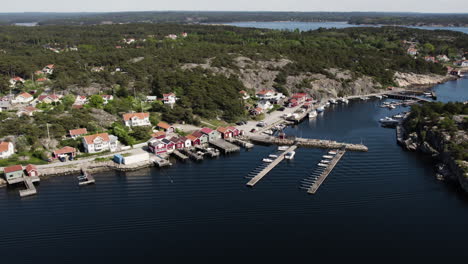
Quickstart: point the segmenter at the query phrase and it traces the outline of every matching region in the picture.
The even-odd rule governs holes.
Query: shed
[[[124,162],[124,157],[120,154],[115,154],[113,158],[113,161],[118,164],[123,164]]]

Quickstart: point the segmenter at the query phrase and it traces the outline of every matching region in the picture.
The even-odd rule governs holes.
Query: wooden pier
[[[254,145],[252,143],[245,141],[242,140],[237,138],[232,138],[228,140],[230,142],[245,148],[248,149],[250,149],[254,147]]]
[[[247,184],[247,186],[252,187],[257,183],[274,168],[283,160],[284,160],[285,156],[288,152],[294,151],[297,147],[295,144],[288,149],[279,155],[278,158],[277,158],[267,166],[255,175]]]
[[[183,161],[186,161],[189,157],[183,154],[177,150],[175,150],[170,154],[172,154],[177,158]]]
[[[224,153],[227,153],[240,151],[240,147],[237,146],[226,141],[222,139],[217,139],[219,140],[210,141],[209,143],[214,146],[224,151]]]
[[[336,165],[345,153],[346,152],[345,148],[337,151],[337,153],[325,169],[318,178],[311,186],[308,190],[309,195],[310,194],[314,194],[316,193],[318,189],[332,171]]]
[[[151,157],[151,161],[157,165],[159,167],[171,166],[173,164],[169,162],[170,161],[158,155],[156,155]]]
[[[401,100],[413,100],[419,102],[432,102],[432,101],[427,99],[418,97],[415,95],[406,94],[400,93],[388,93],[385,95],[389,98]],[[436,97],[435,93],[431,93],[431,97],[436,98]]]
[[[195,149],[201,151],[206,155],[209,155],[211,158],[218,157],[220,154],[219,150],[212,148],[207,148],[200,146],[195,146]]]
[[[191,158],[196,161],[202,161],[204,159],[203,156],[204,155],[200,155],[193,151],[189,149],[184,149],[180,151],[182,152],[182,153],[190,157]]]
[[[24,197],[33,195],[37,194],[37,190],[34,185],[34,182],[38,182],[40,181],[39,177],[35,177],[25,176],[22,178],[26,188],[25,190],[21,190],[19,191],[20,197]]]

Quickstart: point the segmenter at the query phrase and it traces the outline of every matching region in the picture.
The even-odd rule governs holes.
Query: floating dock
[[[320,148],[325,149],[339,149],[343,148],[349,151],[368,152],[368,148],[364,145],[360,144],[356,144],[342,143],[334,141],[326,140],[312,139],[302,138],[286,139],[282,139],[274,137],[264,136],[252,136],[250,139],[251,141],[263,144],[289,145],[296,145],[299,147]]]
[[[186,161],[189,157],[183,154],[177,150],[174,150],[171,154],[175,156],[177,158],[183,161]]]
[[[214,146],[224,151],[224,153],[228,153],[240,151],[240,147],[237,146],[226,141],[222,139],[217,139],[219,140],[210,141],[209,143]]]
[[[260,171],[255,173],[255,176],[246,184],[247,186],[252,187],[257,183],[274,168],[283,160],[284,160],[285,156],[288,152],[294,151],[297,147],[298,146],[294,145],[290,147],[287,150],[280,154],[278,156],[274,161],[270,163]]]
[[[310,194],[314,194],[316,193],[318,189],[332,171],[336,165],[345,153],[346,152],[345,148],[337,151],[337,153],[333,158],[325,169],[318,177],[316,181],[310,182],[311,185],[307,192]]]
[[[247,149],[250,149],[254,147],[254,145],[252,143],[235,138],[231,138],[230,140],[229,138],[229,142],[233,143]]]
[[[25,190],[21,190],[19,191],[20,197],[24,197],[33,195],[37,194],[37,190],[34,185],[34,182],[38,182],[40,181],[39,177],[35,177],[25,176],[22,178],[26,188]]]

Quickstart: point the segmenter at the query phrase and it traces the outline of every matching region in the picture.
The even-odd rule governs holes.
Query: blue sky
[[[468,1],[464,0],[350,0],[49,0],[45,1],[29,0],[18,0],[14,1],[6,0],[2,0],[0,8],[0,12],[81,12],[85,11],[92,12],[133,11],[174,10],[184,10],[235,11],[378,11],[397,12],[401,11],[418,12],[425,12],[448,13],[452,12],[461,13],[468,13]]]

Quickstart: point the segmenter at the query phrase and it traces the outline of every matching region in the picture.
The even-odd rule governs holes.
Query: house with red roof
[[[12,166],[6,167],[4,169],[5,179],[7,180],[8,184],[13,184],[21,182],[23,182],[24,173],[23,168],[21,165],[16,165]]]
[[[52,154],[52,158],[56,159],[63,158],[63,159],[74,158],[76,155],[77,151],[75,148],[67,146],[63,147],[63,148],[55,150]]]
[[[103,103],[104,105],[110,103],[108,102],[114,100],[114,99],[113,95],[101,95],[102,99],[103,97],[104,103]]]
[[[56,103],[60,102],[61,96],[59,95],[53,94],[49,94],[51,95],[40,95],[37,99],[38,102],[47,104]]]
[[[261,100],[267,100],[274,99],[275,97],[275,91],[271,90],[268,90],[264,89],[256,93],[256,96]]]
[[[232,131],[229,129],[225,127],[218,127],[217,130],[221,135],[223,139],[228,139],[232,137],[233,135]]]
[[[221,139],[221,133],[215,130],[210,129],[205,127],[200,130],[200,132],[208,136],[208,141],[214,141],[220,139]]]
[[[81,137],[84,135],[86,135],[88,132],[86,128],[81,128],[77,129],[69,130],[69,136],[74,139]]]
[[[149,118],[150,114],[148,113],[128,113],[123,115],[124,124],[129,127],[144,126],[150,126],[151,124]]]
[[[26,81],[22,78],[17,76],[13,77],[9,80],[11,86],[15,86],[17,83],[21,83],[24,84],[25,82]]]
[[[166,132],[167,133],[173,133],[175,130],[175,128],[167,123],[165,122],[160,122],[157,124],[157,128]]]
[[[30,94],[26,92],[23,92],[16,96],[14,100],[11,102],[15,103],[22,104],[28,103],[34,100],[34,97]]]
[[[85,149],[85,152],[90,153],[96,153],[105,151],[109,151],[113,152],[117,150],[118,143],[118,139],[114,136],[107,133],[100,133],[98,134],[90,135],[82,137],[82,141]]]
[[[191,135],[199,140],[200,143],[198,144],[202,145],[207,144],[209,142],[209,138],[208,135],[205,134],[200,131],[195,131],[197,132],[193,132]]]
[[[33,177],[39,177],[39,173],[37,167],[34,165],[30,164],[26,166],[24,171],[26,172],[26,176]]]
[[[239,136],[240,134],[241,136],[241,131],[235,127],[231,126],[229,126],[228,129],[232,132],[232,136],[235,137]]]
[[[191,141],[191,145],[194,146],[201,145],[201,143],[200,139],[195,136],[193,134],[189,135],[188,135],[185,137]]]
[[[166,133],[163,131],[159,131],[157,132],[153,134],[152,133],[152,138],[161,139],[165,138],[166,137]]]
[[[248,100],[250,97],[250,96],[246,91],[242,90],[238,93],[242,96],[243,101],[244,100]]]
[[[52,74],[54,70],[55,66],[54,64],[48,64],[50,65],[46,65],[42,70],[43,73],[46,74]]]
[[[42,111],[32,106],[27,106],[17,112],[17,116],[32,116],[37,112],[42,112]]]
[[[11,157],[14,153],[14,146],[12,142],[6,142],[2,141],[1,143],[0,141],[0,159],[5,159]]]
[[[84,105],[88,103],[88,99],[87,96],[78,95],[75,100],[74,105]]]
[[[170,141],[174,143],[176,149],[181,149],[185,148],[185,141],[179,137],[173,136],[175,137],[170,138]]]
[[[168,150],[168,143],[166,139],[159,139],[154,138],[150,140],[147,143],[149,151],[155,154],[162,154],[167,152]],[[164,142],[162,141],[164,140]]]
[[[169,93],[167,94],[163,94],[163,96],[162,100],[164,103],[165,104],[175,104],[178,99],[174,93]]]

